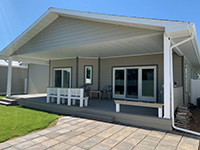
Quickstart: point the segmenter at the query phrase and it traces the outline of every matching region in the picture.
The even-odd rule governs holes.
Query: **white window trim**
[[[155,66],[140,66],[136,67],[114,67],[113,70],[113,98],[121,98],[129,100],[137,100],[153,102],[156,102],[157,96],[157,69],[156,71],[157,67]],[[150,98],[152,97],[146,97],[142,96],[142,69],[154,69],[154,97]],[[126,89],[127,85],[126,79],[127,81],[127,69],[138,69],[138,97],[137,99],[135,98],[126,98],[126,91],[127,93]],[[124,70],[124,93],[123,95],[119,95],[115,94],[115,70]]]
[[[55,88],[55,71],[57,70],[61,70],[62,72],[61,86],[62,88],[63,86],[63,79],[64,75],[63,77],[63,71],[66,70],[70,71],[70,79],[69,83],[70,81],[69,85],[70,85],[69,87],[71,88],[71,77],[72,79],[71,75],[72,76],[71,68],[56,68],[54,69],[53,78],[53,82],[54,80],[53,85]]]
[[[89,84],[89,85],[93,84],[93,66],[88,66],[90,65],[86,66],[85,67],[85,73],[84,77],[85,79],[84,80],[85,84]],[[86,76],[87,78],[87,68],[91,68],[90,76],[91,80],[91,82],[90,83],[86,83],[87,79]]]

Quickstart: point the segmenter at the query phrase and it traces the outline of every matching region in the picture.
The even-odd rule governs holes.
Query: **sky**
[[[25,30],[38,19],[41,15],[47,11],[49,7],[52,7],[79,11],[99,13],[117,15],[150,18],[159,19],[176,20],[181,21],[192,22],[196,24],[197,34],[199,40],[200,38],[200,0],[0,0],[0,51],[13,41],[16,38]]]
[[[12,62],[12,66],[18,66],[16,67],[26,68],[28,66],[24,65],[20,65],[20,62],[14,61]],[[8,62],[4,60],[0,60],[0,66],[7,66],[8,64]]]

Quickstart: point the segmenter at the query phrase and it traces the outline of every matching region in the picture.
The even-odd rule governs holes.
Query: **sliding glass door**
[[[59,69],[54,69],[54,86],[57,87],[64,87],[68,88],[71,87],[71,68],[63,68],[61,69],[57,68]]]
[[[61,87],[62,81],[62,70],[57,70],[53,71],[55,72],[55,85],[53,86],[57,87]]]
[[[127,69],[126,72],[127,79],[126,82],[126,96],[127,98],[131,98],[138,99],[138,69]]]
[[[121,98],[133,100],[150,101],[155,102],[156,100],[156,68],[155,66],[151,66],[149,67],[132,67],[114,68],[113,71],[113,97],[116,98]]]
[[[125,70],[123,69],[119,69],[121,68],[117,69],[114,71],[114,94],[117,95],[118,98],[123,98],[125,93]]]
[[[155,90],[154,75],[155,77],[154,73],[154,69],[142,69],[142,100],[151,100],[149,99],[153,100],[154,98]]]

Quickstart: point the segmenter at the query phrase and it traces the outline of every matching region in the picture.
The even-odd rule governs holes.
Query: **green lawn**
[[[0,142],[2,142],[6,140],[16,136],[20,136],[24,135],[29,132],[39,129],[42,129],[46,127],[52,122],[56,120],[59,116],[54,114],[50,114],[45,112],[24,108],[13,106],[6,107],[2,106],[0,106]]]
[[[5,98],[7,96],[0,96],[0,98]]]

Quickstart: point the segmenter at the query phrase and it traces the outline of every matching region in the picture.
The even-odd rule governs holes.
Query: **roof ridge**
[[[192,23],[188,21],[173,20],[167,19],[150,18],[143,17],[129,16],[123,15],[109,14],[102,13],[92,12],[81,11],[77,10],[65,9],[63,8],[49,7],[49,9],[47,9],[51,11],[51,9],[63,10],[68,11],[76,12],[85,13],[95,14],[102,15],[112,16],[119,17],[125,17],[129,18],[144,19],[154,20],[163,21],[168,21],[177,22],[188,23]]]

